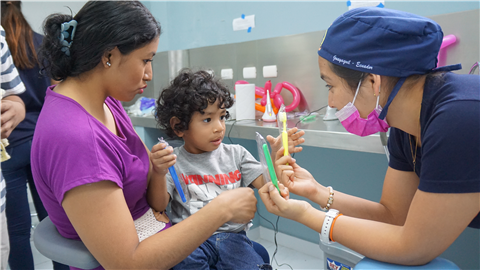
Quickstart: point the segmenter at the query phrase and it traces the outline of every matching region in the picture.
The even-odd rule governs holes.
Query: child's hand
[[[306,133],[302,130],[300,131],[299,132],[297,127],[295,127],[288,130],[287,131],[288,136],[289,140],[289,149],[288,149],[290,154],[295,153],[301,152],[303,149],[302,147],[296,147],[299,145],[305,142],[305,139],[301,137]],[[283,147],[282,142],[282,136],[281,133],[278,137],[274,138],[274,137],[269,135],[267,136],[267,140],[269,143],[272,150],[272,155],[277,152],[277,151]]]
[[[152,147],[150,158],[151,164],[152,162],[154,172],[158,173],[159,174],[166,175],[169,167],[174,165],[176,162],[176,155],[173,154],[173,149],[170,145],[166,148],[165,149],[166,145],[165,143],[158,143]]]

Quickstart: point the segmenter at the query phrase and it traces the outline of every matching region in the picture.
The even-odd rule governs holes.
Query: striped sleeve
[[[5,210],[6,194],[6,188],[5,181],[3,175],[0,168],[0,170],[0,206],[0,213],[1,213]]]
[[[18,95],[25,92],[25,87],[23,83],[13,62],[5,37],[5,31],[0,26],[0,30],[1,34],[0,36],[1,46],[1,79],[0,77],[1,85],[1,89],[5,90],[5,92],[2,91],[2,98],[6,96],[13,95]]]

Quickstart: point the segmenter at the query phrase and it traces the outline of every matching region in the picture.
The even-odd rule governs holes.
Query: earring
[[[108,60],[106,63],[110,68],[111,64]]]

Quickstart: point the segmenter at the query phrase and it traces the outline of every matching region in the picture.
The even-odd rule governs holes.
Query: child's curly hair
[[[194,72],[187,68],[181,70],[178,75],[171,83],[168,87],[163,90],[156,102],[155,116],[159,127],[165,130],[167,135],[172,138],[178,138],[174,131],[183,131],[188,130],[192,115],[197,111],[203,114],[205,109],[210,105],[218,101],[219,108],[229,108],[233,106],[234,101],[227,87],[207,72],[202,70]],[[176,117],[181,121],[172,128],[170,123],[171,117]],[[226,120],[230,116],[227,111]]]

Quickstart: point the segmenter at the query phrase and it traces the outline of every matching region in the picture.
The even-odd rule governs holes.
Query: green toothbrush
[[[263,144],[263,149],[269,172],[272,182],[275,186],[281,195],[276,175],[272,162],[271,158],[267,144]]]

